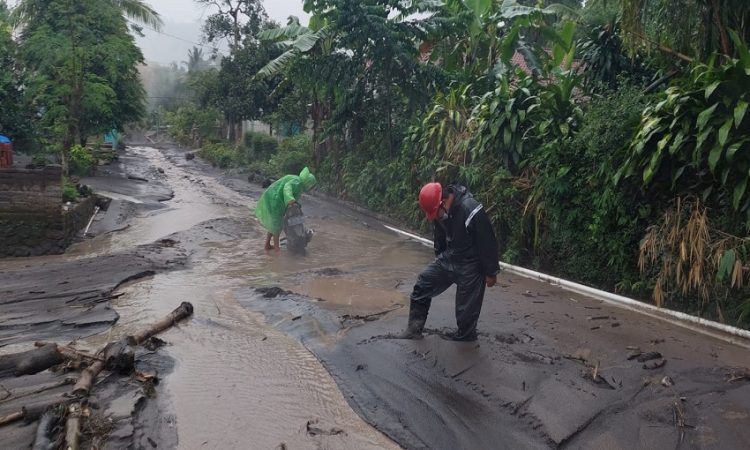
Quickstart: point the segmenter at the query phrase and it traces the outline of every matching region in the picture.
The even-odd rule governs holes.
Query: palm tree
[[[110,0],[122,10],[125,16],[135,21],[148,26],[158,31],[160,31],[163,24],[159,14],[148,4],[141,0]]]
[[[108,0],[121,10],[124,16],[132,20],[160,31],[163,24],[159,14],[150,6],[142,0]],[[18,24],[24,24],[31,18],[38,14],[41,9],[50,2],[47,0],[21,0],[13,12],[14,21]]]
[[[201,70],[205,64],[205,60],[203,55],[203,51],[200,47],[193,46],[193,48],[188,51],[188,60],[182,62],[186,67],[188,73],[190,73]]]

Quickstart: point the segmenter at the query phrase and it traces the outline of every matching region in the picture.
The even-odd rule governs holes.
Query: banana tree
[[[326,21],[320,20],[314,15],[310,22],[310,27],[302,26],[297,16],[290,16],[285,27],[266,30],[260,33],[259,37],[262,41],[275,42],[283,53],[271,61],[257,73],[257,77],[267,78],[284,75],[287,82],[292,83],[300,87],[309,94],[311,99],[310,114],[313,124],[313,148],[317,166],[320,164],[320,153],[319,144],[322,125],[331,108],[327,105],[332,87],[330,83],[321,77],[309,77],[310,72],[302,73],[294,69],[295,64],[298,68],[306,67],[310,69],[318,65],[326,56],[331,54],[334,37]]]

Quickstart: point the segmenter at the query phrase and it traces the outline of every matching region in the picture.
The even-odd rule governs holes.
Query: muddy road
[[[22,297],[56,288],[51,284],[84,285],[93,265],[103,267],[96,285],[107,301],[98,314],[107,320],[87,322],[78,312],[63,321],[9,323],[4,309],[0,314],[0,354],[19,348],[41,331],[94,349],[163,315],[183,300],[195,305],[194,318],[161,336],[168,342],[158,405],[139,420],[156,422],[149,428],[135,426],[140,437],[149,433],[160,448],[275,449],[429,448],[433,449],[602,448],[690,448],[743,449],[750,443],[750,380],[743,376],[750,365],[748,350],[543,284],[504,274],[486,296],[477,343],[452,343],[439,337],[453,326],[453,289],[435,299],[427,324],[430,333],[421,341],[392,340],[386,336],[405,326],[409,292],[418,272],[433,258],[430,249],[389,232],[376,220],[320,198],[304,197],[303,209],[316,234],[305,257],[263,251],[263,234],[251,212],[262,188],[195,160],[188,161],[181,150],[132,147],[123,158],[122,171],[87,181],[114,200],[92,227],[94,237],[78,243],[64,256],[0,261],[3,281],[17,278],[11,291]],[[119,257],[127,270],[110,277],[103,260]],[[79,281],[47,279],[44,274],[65,270]],[[19,311],[12,317],[21,321],[29,312]]]

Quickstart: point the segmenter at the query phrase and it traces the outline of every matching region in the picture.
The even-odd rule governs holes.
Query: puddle
[[[325,305],[334,305],[345,306],[359,310],[377,310],[386,309],[398,304],[403,305],[408,301],[407,297],[398,291],[372,288],[367,286],[362,282],[356,280],[336,278],[316,278],[299,285],[289,288],[292,292],[312,298],[325,300]]]

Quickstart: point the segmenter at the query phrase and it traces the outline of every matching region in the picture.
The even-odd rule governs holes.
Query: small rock
[[[158,172],[163,174],[164,173],[165,173],[164,169],[160,167],[158,168],[157,169]]]
[[[662,354],[658,352],[647,352],[649,353],[642,354],[638,356],[637,357],[637,361],[640,362],[644,362],[656,359],[658,359],[662,358]]]
[[[194,159],[195,158],[195,154],[193,153],[186,153],[185,156],[186,160],[188,160],[189,161]]]
[[[668,376],[666,376],[661,379],[661,384],[666,387],[670,387],[674,385],[675,384],[673,380]]]
[[[256,292],[262,294],[264,298],[275,298],[281,295],[288,295],[292,292],[284,290],[279,287],[275,286],[271,286],[269,287],[264,287],[256,288]]]

